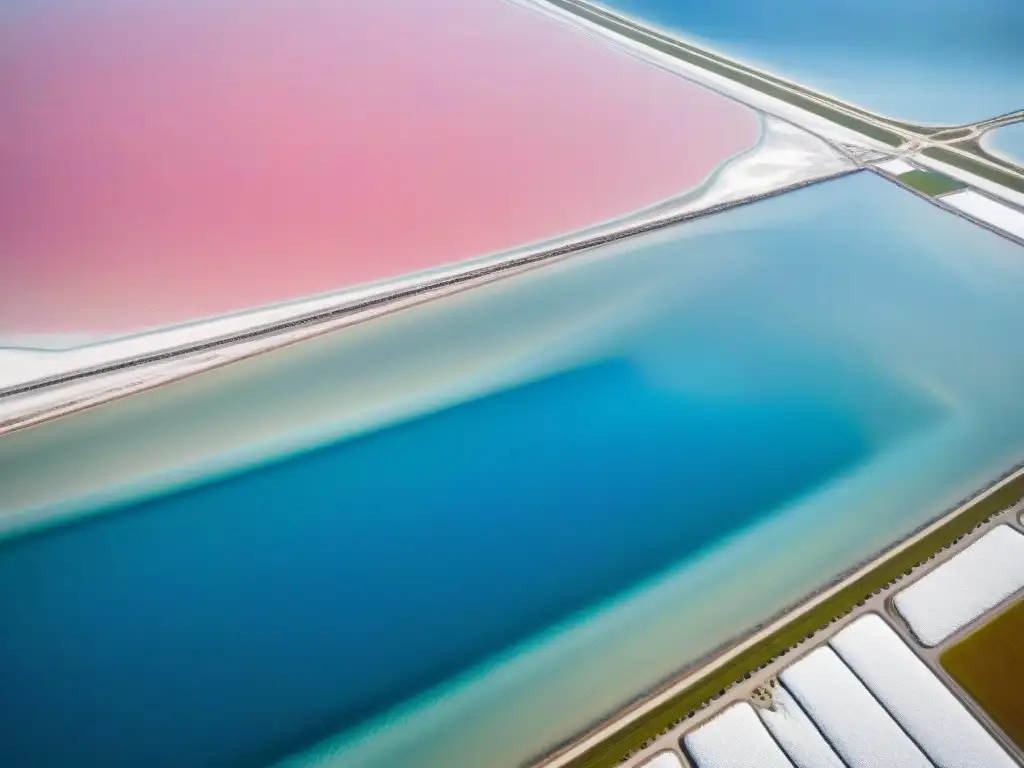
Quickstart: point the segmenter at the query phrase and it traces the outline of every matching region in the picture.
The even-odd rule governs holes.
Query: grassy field
[[[1024,749],[1024,648],[1024,600],[1018,600],[1014,605],[944,652],[939,662],[1020,748]]]
[[[926,195],[933,196],[944,194],[966,188],[966,184],[937,172],[919,170],[915,170],[903,174],[898,177],[900,182]]]

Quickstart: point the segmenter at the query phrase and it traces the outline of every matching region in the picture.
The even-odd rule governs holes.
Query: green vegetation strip
[[[904,141],[900,135],[848,112],[827,105],[828,98],[807,89],[773,80],[730,60],[651,31],[643,30],[591,7],[567,0],[547,0],[553,5],[687,63],[739,83],[891,146],[898,146]]]
[[[994,167],[984,162],[941,147],[930,147],[922,151],[924,155],[997,183],[1024,194],[1024,176],[1013,171]]]
[[[926,195],[933,196],[944,194],[966,188],[966,184],[938,172],[918,170],[914,170],[897,176],[900,182]]]
[[[961,143],[956,146],[962,152],[966,152],[975,157],[983,157],[988,163],[998,165],[1001,170],[1006,170],[1012,175],[1024,175],[1024,163],[1018,163],[1001,157],[997,155],[989,154],[974,148],[970,143]]]
[[[925,536],[894,556],[885,559],[869,572],[810,610],[796,617],[780,630],[727,663],[679,694],[615,733],[567,765],[571,768],[612,768],[659,736],[691,717],[706,703],[725,694],[727,689],[814,637],[816,633],[862,604],[874,594],[879,594],[945,549],[957,542],[980,524],[1024,498],[1024,475],[975,502],[939,528]]]

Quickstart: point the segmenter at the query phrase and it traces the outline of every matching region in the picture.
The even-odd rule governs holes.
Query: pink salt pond
[[[695,186],[720,163],[757,142],[756,113],[525,8],[500,0],[375,0],[371,2],[231,0],[131,3],[96,0],[87,4],[43,3],[0,9],[0,249],[0,340],[59,334],[122,334],[321,293],[458,261],[564,234],[647,206]]]

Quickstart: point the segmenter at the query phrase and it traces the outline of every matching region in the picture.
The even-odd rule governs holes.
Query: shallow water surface
[[[107,765],[258,765],[373,715],[701,548],[865,456],[868,446],[857,424],[833,404],[795,395],[732,400],[684,396],[652,385],[626,361],[612,361],[572,370],[267,467],[9,545],[0,560],[0,582],[57,569],[53,578],[35,577],[0,600],[5,629],[0,645],[0,669],[19,658],[16,689],[22,719],[66,717],[67,737],[30,752],[14,751],[10,764],[60,764],[72,754],[96,754]],[[153,731],[172,722],[179,737],[152,756]],[[61,653],[60,684],[50,688],[57,670],[39,663]],[[98,709],[90,704],[100,688],[108,705]],[[114,730],[121,733],[116,742],[96,743]]]
[[[677,668],[778,610],[987,482],[1022,456],[1024,359],[1015,343],[1024,327],[1022,249],[864,173],[709,217],[363,324],[0,439],[0,517],[30,526],[59,514],[70,523],[10,537],[0,545],[0,714],[9,727],[0,745],[0,765],[263,765],[334,733],[343,735],[309,757],[363,767],[515,764],[528,759]]]
[[[984,147],[988,150],[1018,163],[1024,166],[1024,121],[1004,126],[987,133],[982,140]]]
[[[760,129],[754,111],[618,52],[535,11],[498,0],[382,0],[362,1],[184,0],[0,4],[0,110],[5,115],[0,174],[0,342],[30,346],[129,333],[352,287],[570,233],[657,203],[695,187],[722,162],[754,145]]]
[[[855,3],[832,0],[602,0],[604,5],[705,42],[715,49],[864,108],[904,121],[934,124],[957,124],[978,121],[1024,108],[1024,86],[1020,74],[1021,39],[1024,35],[1024,5],[1016,0],[940,0],[923,4],[868,0]]]

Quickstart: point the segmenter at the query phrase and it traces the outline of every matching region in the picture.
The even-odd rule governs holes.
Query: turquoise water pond
[[[1021,40],[1024,36],[1024,5],[1016,0],[939,0],[922,5],[873,0],[854,3],[838,0],[605,0],[604,5],[704,42],[719,50],[880,114],[911,122],[946,125],[974,122],[1024,108],[1024,81],[1021,77]]]
[[[336,750],[340,765],[443,765],[445,750],[471,754],[460,740],[491,732],[496,763],[513,764],[551,744],[548,726],[563,737],[610,706],[821,583],[1009,468],[1024,452],[1024,359],[1016,342],[1024,328],[1024,251],[871,175],[858,174],[684,225],[400,313],[0,440],[0,514],[43,515],[59,507],[76,520],[0,542],[0,662],[3,765],[260,766],[375,721],[372,739]],[[708,586],[674,602],[673,615],[697,616],[713,601],[715,617],[685,626],[629,625],[614,612],[658,580],[682,575],[746,537],[786,556],[784,577],[737,558],[731,572],[750,578],[746,596]],[[554,691],[524,677],[498,694],[487,690],[505,666],[547,637],[569,637],[592,618],[612,626],[558,659],[559,675],[600,660],[604,672],[586,688],[559,684],[567,703],[547,724],[532,725],[526,712]],[[670,651],[645,651],[625,668],[607,644],[628,634],[638,645],[682,632]],[[463,688],[474,690],[479,728],[444,714]],[[418,723],[428,712],[430,724],[368,758],[365,744]],[[781,539],[758,532],[792,517],[816,505]],[[395,707],[425,694],[430,702],[395,715]],[[460,690],[428,694],[458,677]]]

